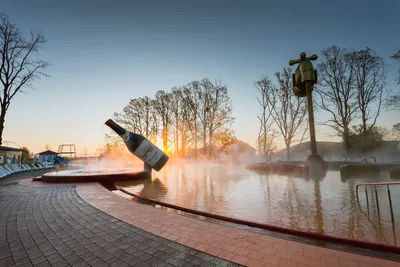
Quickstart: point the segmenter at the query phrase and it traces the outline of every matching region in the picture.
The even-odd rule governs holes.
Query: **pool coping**
[[[383,244],[375,243],[352,239],[337,237],[330,235],[319,234],[311,232],[302,231],[274,225],[260,223],[258,222],[240,219],[215,214],[191,209],[156,200],[147,198],[130,192],[116,185],[117,190],[130,196],[153,205],[157,205],[201,216],[240,225],[245,225],[253,228],[257,228],[291,236],[295,236],[306,240],[310,240],[324,244],[328,247],[330,246],[326,244],[342,244],[351,248],[357,247],[371,251],[380,251],[387,253],[400,254],[400,247],[387,245]],[[400,261],[399,257],[398,261]]]
[[[88,203],[100,210],[130,224],[152,233],[187,246],[233,262],[250,266],[263,266],[263,264],[269,264],[268,266],[382,266],[400,266],[399,262],[345,252],[278,238],[243,230],[228,226],[220,225],[183,216],[131,201],[108,190],[98,183],[88,183],[86,184],[76,184],[76,189],[79,196]]]
[[[30,178],[19,182],[23,186],[75,186],[78,195],[85,201],[94,207],[108,214],[125,222],[162,237],[209,254],[237,263],[249,266],[286,266],[303,267],[312,266],[316,267],[323,266],[364,266],[368,267],[377,266],[400,266],[400,262],[383,259],[371,256],[367,256],[342,251],[269,236],[248,231],[229,226],[212,223],[158,209],[148,205],[144,205],[113,193],[98,183],[55,183],[33,182]]]

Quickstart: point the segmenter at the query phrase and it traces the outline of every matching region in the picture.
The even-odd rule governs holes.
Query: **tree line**
[[[383,108],[400,111],[400,93],[390,93],[386,83],[387,75],[384,59],[375,51],[369,48],[352,50],[336,46],[332,46],[322,50],[316,65],[319,80],[314,89],[315,108],[318,112],[327,114],[328,119],[319,123],[332,129],[334,133],[342,139],[345,148],[349,152],[359,149],[359,144],[368,144],[377,139],[382,139],[385,134],[383,128],[376,125]],[[141,133],[155,143],[158,137],[162,139],[164,151],[172,149],[173,154],[183,156],[191,149],[196,155],[200,149],[203,154],[212,154],[213,147],[228,142],[234,138],[234,133],[230,127],[234,119],[232,115],[232,106],[227,87],[218,82],[212,82],[206,78],[166,91],[158,91],[153,98],[145,97],[131,99],[122,112],[114,114],[115,119],[126,128]],[[254,84],[259,93],[258,102],[261,108],[258,118],[260,125],[257,141],[259,151],[269,155],[276,147],[274,140],[281,134],[289,155],[291,145],[306,139],[307,121],[306,103],[304,99],[294,97],[291,92],[293,68],[285,68],[274,74],[276,83],[265,74]],[[46,41],[42,34],[32,31],[25,36],[20,29],[10,21],[6,14],[0,12],[0,82],[3,92],[0,98],[0,146],[3,142],[2,136],[7,112],[16,94],[31,86],[36,79],[48,76],[44,71],[50,63],[38,59],[37,55]],[[106,151],[121,149],[121,143],[111,142],[106,145]],[[400,122],[393,125],[392,134],[400,139]],[[391,58],[396,61],[400,60],[400,49]],[[360,150],[367,150],[372,148],[368,145]],[[400,86],[400,67],[397,82]]]
[[[224,144],[235,138],[234,133],[231,129],[231,125],[234,120],[232,116],[232,105],[231,100],[228,94],[228,88],[219,81],[212,82],[208,77],[198,81],[193,81],[184,86],[174,87],[169,91],[158,90],[153,99],[147,96],[130,99],[127,105],[123,108],[122,112],[116,112],[113,116],[115,121],[128,130],[138,133],[148,138],[151,142],[156,143],[157,139],[161,139],[164,152],[182,157],[186,156],[189,150],[196,159],[200,154],[209,156],[213,154],[215,147],[219,147]],[[106,148],[106,152],[117,151],[122,147],[117,143],[121,141],[112,134],[107,136],[109,140]]]
[[[366,152],[375,148],[385,135],[385,128],[375,125],[383,107],[400,110],[400,94],[391,94],[386,82],[387,74],[384,59],[375,51],[370,48],[351,50],[336,46],[332,46],[322,50],[321,54],[317,62],[316,67],[318,74],[318,82],[314,87],[314,107],[320,114],[325,113],[326,120],[318,122],[323,126],[330,127],[335,135],[341,138],[346,152]],[[273,152],[273,141],[278,134],[283,137],[288,157],[290,157],[290,145],[299,140],[304,140],[304,134],[307,127],[307,104],[304,98],[297,98],[292,93],[292,82],[293,68],[285,68],[275,74],[277,85],[266,75],[262,76],[259,81],[255,82],[255,86],[259,93],[258,101],[261,108],[261,113],[258,117],[260,124],[260,129],[258,137],[259,150],[266,154]],[[399,134],[400,123],[393,125],[393,134]],[[400,59],[400,51],[393,55],[393,59]],[[400,84],[400,68],[399,70],[398,84]]]

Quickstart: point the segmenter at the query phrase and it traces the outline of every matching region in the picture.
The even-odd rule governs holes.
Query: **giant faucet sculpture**
[[[295,96],[300,97],[307,97],[307,103],[309,122],[311,153],[307,160],[307,164],[310,166],[325,166],[324,160],[317,154],[317,148],[315,131],[315,127],[312,96],[313,86],[317,81],[317,72],[314,68],[312,62],[318,58],[316,54],[306,58],[306,53],[302,52],[299,59],[289,61],[289,65],[292,66],[299,63],[293,75],[293,92]]]

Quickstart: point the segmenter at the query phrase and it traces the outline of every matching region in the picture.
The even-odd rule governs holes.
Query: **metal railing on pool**
[[[377,190],[377,186],[386,186],[387,188],[387,192],[390,210],[391,218],[393,224],[394,222],[393,207],[392,202],[390,188],[391,185],[400,185],[400,182],[379,182],[375,183],[365,183],[357,184],[356,187],[356,192],[357,202],[359,203],[358,189],[360,186],[364,186],[365,190],[366,199],[367,205],[368,208],[369,206],[368,194],[367,187],[369,186],[373,186],[374,188],[375,197],[377,204],[378,210],[379,208],[379,203]]]

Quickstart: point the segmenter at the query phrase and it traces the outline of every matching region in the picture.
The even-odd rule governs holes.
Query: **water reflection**
[[[298,230],[309,231],[333,236],[392,245],[397,245],[398,241],[396,234],[399,228],[400,214],[400,206],[396,206],[400,199],[400,187],[391,189],[394,213],[395,225],[391,223],[387,194],[384,188],[377,188],[377,197],[371,188],[367,199],[363,193],[359,195],[358,203],[355,188],[358,183],[385,181],[389,180],[388,175],[384,173],[380,177],[372,179],[354,178],[342,182],[339,171],[329,171],[323,179],[316,177],[309,180],[288,177],[281,175],[263,175],[247,169],[243,166],[213,163],[205,164],[186,163],[184,164],[172,164],[158,173],[153,173],[153,179],[147,181],[124,183],[118,183],[127,190],[145,197],[168,203],[215,214],[286,227]]]
[[[134,191],[137,194],[144,197],[153,196],[152,199],[158,199],[168,193],[168,188],[157,178],[153,179],[147,179],[125,182],[119,182],[118,185],[124,188],[130,188],[130,191]]]

